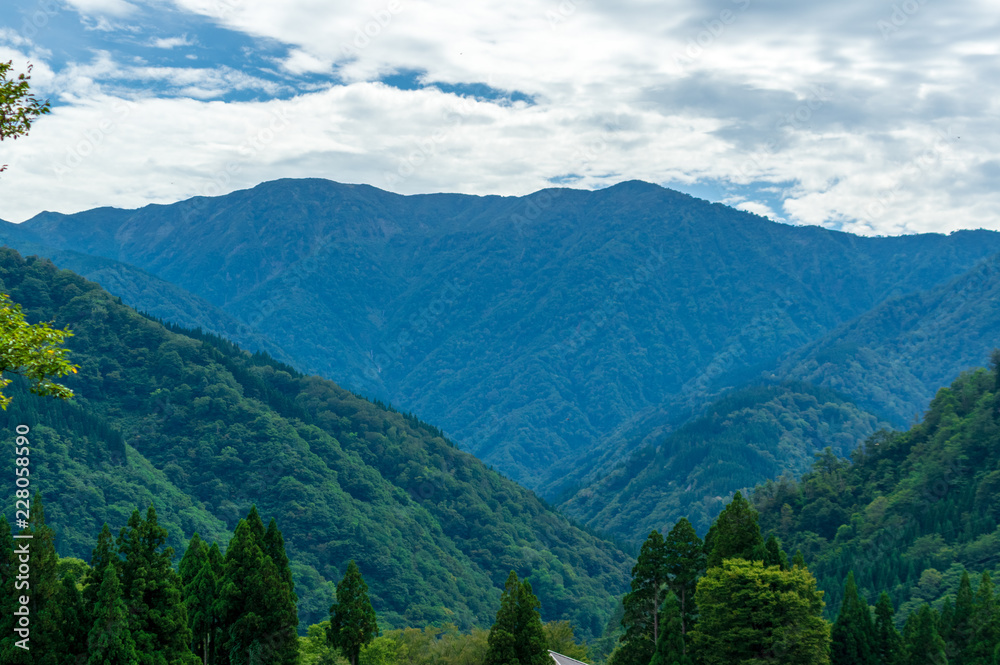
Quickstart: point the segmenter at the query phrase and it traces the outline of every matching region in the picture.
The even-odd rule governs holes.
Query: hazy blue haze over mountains
[[[282,180],[222,197],[128,210],[100,209],[74,215],[42,214],[21,226],[6,225],[2,235],[14,248],[29,242],[100,256],[134,266],[197,297],[188,301],[210,329],[238,329],[242,343],[267,347],[305,371],[318,372],[364,394],[380,397],[444,428],[462,447],[548,497],[599,479],[629,453],[651,442],[729,388],[772,374],[815,381],[853,395],[814,356],[815,365],[778,364],[870,311],[939,287],[1000,250],[1000,234],[982,231],[886,238],[863,238],[813,227],[792,227],[635,180],[600,191],[546,190],[524,197],[440,195],[400,196],[372,188],[315,180]],[[937,381],[983,359],[977,349],[951,354],[946,338],[944,362],[909,391],[904,408],[861,394],[870,410],[895,422]],[[117,274],[117,293],[142,310],[161,312],[168,286],[143,277],[143,290],[129,285],[132,275],[123,268]],[[901,347],[898,364],[906,365],[909,351]]]

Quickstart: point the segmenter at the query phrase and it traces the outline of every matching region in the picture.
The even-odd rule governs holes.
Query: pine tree
[[[680,601],[674,593],[670,593],[665,600],[661,613],[663,628],[653,657],[649,665],[693,665],[691,659],[687,654],[684,634],[682,630],[682,610]]]
[[[711,548],[708,554],[707,568],[719,567],[724,559],[737,558],[753,560],[763,542],[758,521],[758,513],[740,492],[736,492],[731,502],[724,508],[713,525]]]
[[[875,659],[875,639],[874,630],[868,605],[858,592],[852,570],[846,580],[844,598],[831,634],[831,665],[879,665]]]
[[[947,624],[947,635],[945,641],[948,653],[952,655],[950,659],[952,665],[967,665],[965,656],[971,651],[973,630],[974,597],[968,572],[964,570],[957,594],[953,613]]]
[[[192,651],[201,657],[203,665],[208,665],[211,659],[215,635],[219,624],[218,609],[218,582],[209,557],[209,549],[196,532],[192,537],[178,568],[183,586],[183,597],[193,641]]]
[[[89,634],[88,645],[89,656],[88,665],[136,665],[140,662],[133,637],[129,628],[128,614],[124,601],[116,567],[110,563],[101,574],[102,584],[95,601],[94,622]]]
[[[358,657],[362,646],[372,641],[379,633],[376,617],[368,596],[368,588],[356,563],[351,559],[343,578],[336,588],[336,601],[330,608],[331,619],[328,635],[331,646],[339,649],[352,665],[358,665]]]
[[[518,662],[524,665],[551,665],[551,660],[548,654],[547,644],[539,611],[540,601],[534,594],[529,580],[522,580],[518,594],[517,617],[517,630],[515,634],[518,658]]]
[[[81,663],[86,661],[88,633],[92,618],[85,610],[82,596],[76,582],[76,578],[71,574],[65,574],[62,579],[62,585],[58,602],[60,609],[58,624],[58,631],[59,641],[57,649],[59,665],[67,663]]]
[[[500,606],[488,636],[488,648],[483,665],[509,665],[517,660],[517,644],[516,640],[517,626],[517,609],[519,590],[519,583],[515,572],[511,571],[501,595]]]
[[[121,569],[122,596],[129,611],[130,630],[142,665],[157,665],[161,663],[190,663],[194,658],[190,650],[191,638],[186,608],[182,601],[182,590],[180,577],[172,567],[174,549],[165,546],[168,534],[158,523],[155,509],[151,504],[144,520],[136,509],[129,520],[128,527],[121,530],[117,543],[117,549],[122,558]]]
[[[668,553],[664,539],[658,531],[653,530],[642,545],[636,564],[632,570],[631,591],[623,597],[624,611],[622,622],[625,631],[621,638],[621,642],[631,644],[632,649],[645,664],[652,657],[659,634],[659,613],[669,581],[668,568]]]
[[[913,613],[908,617],[905,628],[905,655],[902,665],[948,665],[945,642],[938,633],[936,617],[928,604],[923,604],[918,612]]]
[[[528,581],[519,581],[515,571],[511,571],[505,584],[505,589],[501,596],[501,605],[488,637],[488,648],[485,658],[485,665],[551,665],[544,630],[538,610],[540,604]]]
[[[792,564],[793,567],[797,567],[806,568],[806,564],[801,550],[796,550],[796,551],[793,557]]]
[[[789,568],[787,554],[783,551],[780,540],[772,534],[760,549],[760,556],[755,556],[754,559],[762,560],[766,566],[777,566],[782,570],[786,570]]]
[[[894,610],[888,593],[884,592],[880,595],[875,611],[874,636],[874,652],[876,665],[898,665],[902,662],[904,655],[903,642],[902,637],[896,629],[894,621]]]
[[[104,572],[109,564],[114,564],[116,571],[120,570],[120,560],[114,545],[114,539],[109,526],[105,523],[98,537],[97,546],[92,550],[91,567],[84,580],[84,588],[83,595],[84,605],[88,613],[93,613],[96,606],[97,598],[102,585]]]
[[[273,654],[270,661],[275,665],[296,665],[298,658],[298,633],[297,597],[294,591],[293,577],[282,534],[278,528],[275,519],[272,517],[263,538],[263,551],[274,563],[280,582],[271,589],[273,600],[269,605],[271,610],[265,620],[266,630],[271,637]]]
[[[680,518],[665,538],[666,561],[665,562],[669,589],[679,600],[680,633],[686,636],[693,626],[697,613],[694,597],[697,580],[705,567],[704,543],[697,535],[691,522],[686,518]]]
[[[971,624],[971,634],[967,665],[995,665],[1000,662],[996,657],[997,648],[1000,644],[1000,611],[995,594],[995,587],[988,572],[984,572],[979,586],[976,592]]]

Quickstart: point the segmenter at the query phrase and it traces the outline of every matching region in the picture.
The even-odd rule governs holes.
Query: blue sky
[[[595,189],[629,179],[647,180],[784,221],[881,235],[1000,226],[1000,7],[989,1],[944,3],[939,1],[804,3],[789,0],[647,1],[550,0],[461,3],[439,0],[380,0],[347,3],[301,0],[27,0],[0,16],[0,60],[34,64],[33,86],[54,105],[27,138],[0,143],[0,161],[10,166],[0,179],[0,218],[19,222],[43,210],[70,212],[106,205],[131,207],[224,193],[281,177],[320,177],[367,184],[405,194],[437,191],[518,195],[556,184]]]

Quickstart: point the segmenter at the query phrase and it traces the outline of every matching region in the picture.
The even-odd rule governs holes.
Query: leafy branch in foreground
[[[32,382],[31,391],[39,395],[68,399],[73,396],[73,391],[61,384],[53,382],[50,377],[58,377],[77,372],[79,368],[66,359],[67,349],[61,346],[65,338],[73,335],[69,329],[54,329],[50,323],[42,322],[31,324],[26,322],[20,305],[13,303],[7,294],[0,294],[0,372],[24,376]],[[0,408],[5,410],[12,399],[1,391],[11,383],[12,379],[0,375]]]
[[[26,73],[18,74],[16,78],[8,78],[8,74],[13,68],[13,61],[0,62],[0,141],[8,138],[15,139],[28,133],[34,120],[43,115],[51,112],[49,101],[41,102],[30,92],[29,82],[32,65],[28,65]],[[0,165],[0,172],[6,169],[6,165]]]

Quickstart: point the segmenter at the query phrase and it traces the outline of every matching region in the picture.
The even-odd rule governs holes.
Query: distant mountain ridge
[[[221,197],[132,210],[99,209],[75,215],[43,214],[23,224],[2,226],[0,237],[15,248],[29,242],[98,256],[131,265],[185,290],[223,312],[304,371],[315,372],[441,425],[460,446],[550,498],[598,479],[646,442],[649,431],[667,432],[684,413],[693,414],[717,396],[777,369],[781,360],[888,301],[935,288],[1000,250],[1000,234],[984,231],[888,238],[863,238],[814,227],[792,227],[636,180],[595,192],[553,188],[522,197],[435,195],[401,196],[365,186],[311,179],[275,181]],[[163,293],[141,293],[120,278],[116,292],[138,308],[155,312]]]

